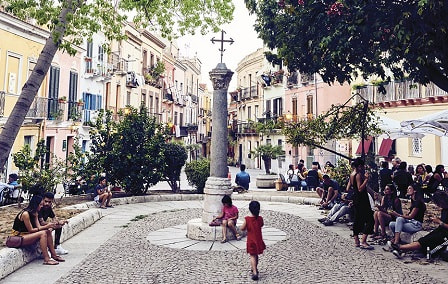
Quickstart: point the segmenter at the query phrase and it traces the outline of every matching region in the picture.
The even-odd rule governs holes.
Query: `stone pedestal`
[[[275,188],[275,182],[278,178],[277,175],[258,175],[256,178],[256,184],[257,188]]]

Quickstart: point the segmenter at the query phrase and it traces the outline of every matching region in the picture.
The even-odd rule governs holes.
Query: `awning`
[[[388,155],[394,140],[387,138],[386,138],[382,140],[380,148],[378,152],[378,154],[379,156],[388,157]]]
[[[402,121],[401,126],[412,132],[427,134],[433,134],[439,136],[448,136],[448,110],[444,110],[439,112],[428,115],[420,118],[421,119]]]
[[[368,138],[364,140],[364,149],[365,153],[367,153],[369,149],[371,143],[373,139],[371,138],[373,137],[366,137]],[[362,139],[357,149],[356,154],[361,155],[362,153]]]

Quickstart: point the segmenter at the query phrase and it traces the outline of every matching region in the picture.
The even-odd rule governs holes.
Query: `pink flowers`
[[[327,11],[327,15],[342,15],[343,9],[344,7],[342,3],[340,2],[334,2],[329,8]]]
[[[298,0],[298,5],[304,5],[304,0]]]

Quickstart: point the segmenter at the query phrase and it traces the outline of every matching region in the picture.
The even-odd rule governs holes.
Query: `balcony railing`
[[[444,91],[432,83],[430,83],[426,86],[422,86],[422,85],[409,80],[405,81],[395,82],[390,82],[381,86],[385,89],[386,93],[384,94],[378,91],[379,86],[370,85],[360,88],[356,90],[360,96],[370,102],[377,103],[389,102],[396,101],[412,99],[419,99],[431,97],[448,96],[448,93]],[[359,102],[360,98],[357,98],[356,101]]]
[[[4,116],[5,104],[5,97],[6,95],[4,91],[0,91],[0,117],[3,117]]]
[[[192,103],[196,103],[197,105],[198,101],[198,96],[191,94]]]
[[[252,122],[240,122],[242,123],[238,123],[237,126],[236,132],[237,134],[246,135],[253,135],[257,134],[254,126]]]
[[[35,98],[30,108],[27,113],[26,117],[29,118],[38,119],[42,119],[47,118],[48,110],[48,98],[36,97]]]

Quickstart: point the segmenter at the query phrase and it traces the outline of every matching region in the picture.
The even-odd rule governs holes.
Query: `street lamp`
[[[288,121],[291,121],[293,117],[293,116],[289,110],[285,115],[285,119]]]

